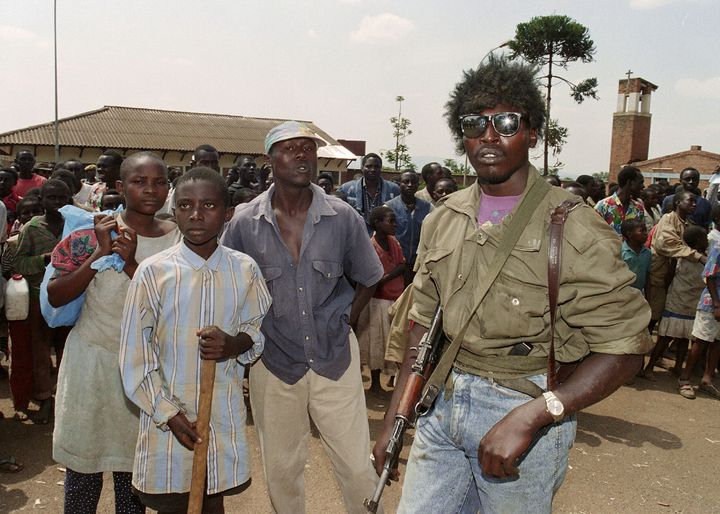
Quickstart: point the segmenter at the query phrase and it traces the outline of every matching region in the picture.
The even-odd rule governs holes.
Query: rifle
[[[425,382],[432,372],[439,358],[443,348],[442,310],[439,302],[435,310],[430,328],[423,336],[417,348],[418,352],[404,387],[395,417],[394,427],[385,452],[384,466],[374,493],[371,499],[365,499],[363,503],[369,512],[376,513],[379,502],[392,470],[396,469],[405,431],[414,424],[416,417],[427,413],[432,404],[427,395],[420,399]]]

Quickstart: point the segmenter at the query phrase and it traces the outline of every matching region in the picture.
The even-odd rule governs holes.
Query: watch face
[[[558,416],[562,414],[564,410],[564,406],[560,401],[556,399],[552,399],[547,403],[547,407],[550,414],[554,416]]]

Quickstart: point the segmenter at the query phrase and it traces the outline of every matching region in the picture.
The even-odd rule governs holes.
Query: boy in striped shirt
[[[199,392],[200,359],[217,360],[210,428],[204,512],[224,513],[223,497],[243,491],[250,484],[249,459],[245,434],[246,414],[242,390],[244,366],[255,361],[264,349],[264,338],[259,328],[272,301],[258,266],[249,256],[219,245],[217,238],[232,212],[224,182],[216,171],[201,167],[192,170],[177,180],[175,216],[184,239],[181,243],[142,262],[135,274],[126,298],[122,327],[120,365],[126,396],[141,408],[140,426],[133,472],[133,487],[143,503],[161,513],[186,512],[194,446],[200,441],[195,425]]]

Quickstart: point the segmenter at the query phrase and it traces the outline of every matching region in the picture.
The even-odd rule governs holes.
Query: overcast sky
[[[413,134],[406,140],[412,155],[438,158],[457,158],[442,112],[449,93],[465,69],[475,67],[488,50],[512,38],[517,24],[539,15],[566,14],[588,27],[597,49],[595,63],[571,65],[564,76],[572,82],[595,76],[599,81],[599,100],[576,105],[562,84],[553,90],[553,116],[569,129],[569,140],[562,153],[563,177],[608,169],[612,116],[615,109],[618,82],[628,70],[660,87],[653,95],[650,157],[686,150],[693,144],[720,153],[720,10],[717,0],[581,0],[492,2],[484,0],[269,0],[262,2],[213,0],[58,0],[59,110],[61,117],[112,105],[311,120],[337,138],[366,140],[368,151],[386,150],[394,145],[389,118],[397,112],[396,95],[404,96],[403,110],[412,123]],[[1,0],[0,11],[0,68],[3,74],[0,132],[53,120],[52,0]]]

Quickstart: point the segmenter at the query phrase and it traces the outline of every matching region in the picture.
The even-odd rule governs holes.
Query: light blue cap
[[[265,139],[264,146],[265,153],[269,154],[271,148],[275,143],[296,138],[306,138],[313,139],[316,143],[318,147],[326,146],[327,142],[317,134],[306,124],[295,121],[286,121],[276,126],[269,131]]]

